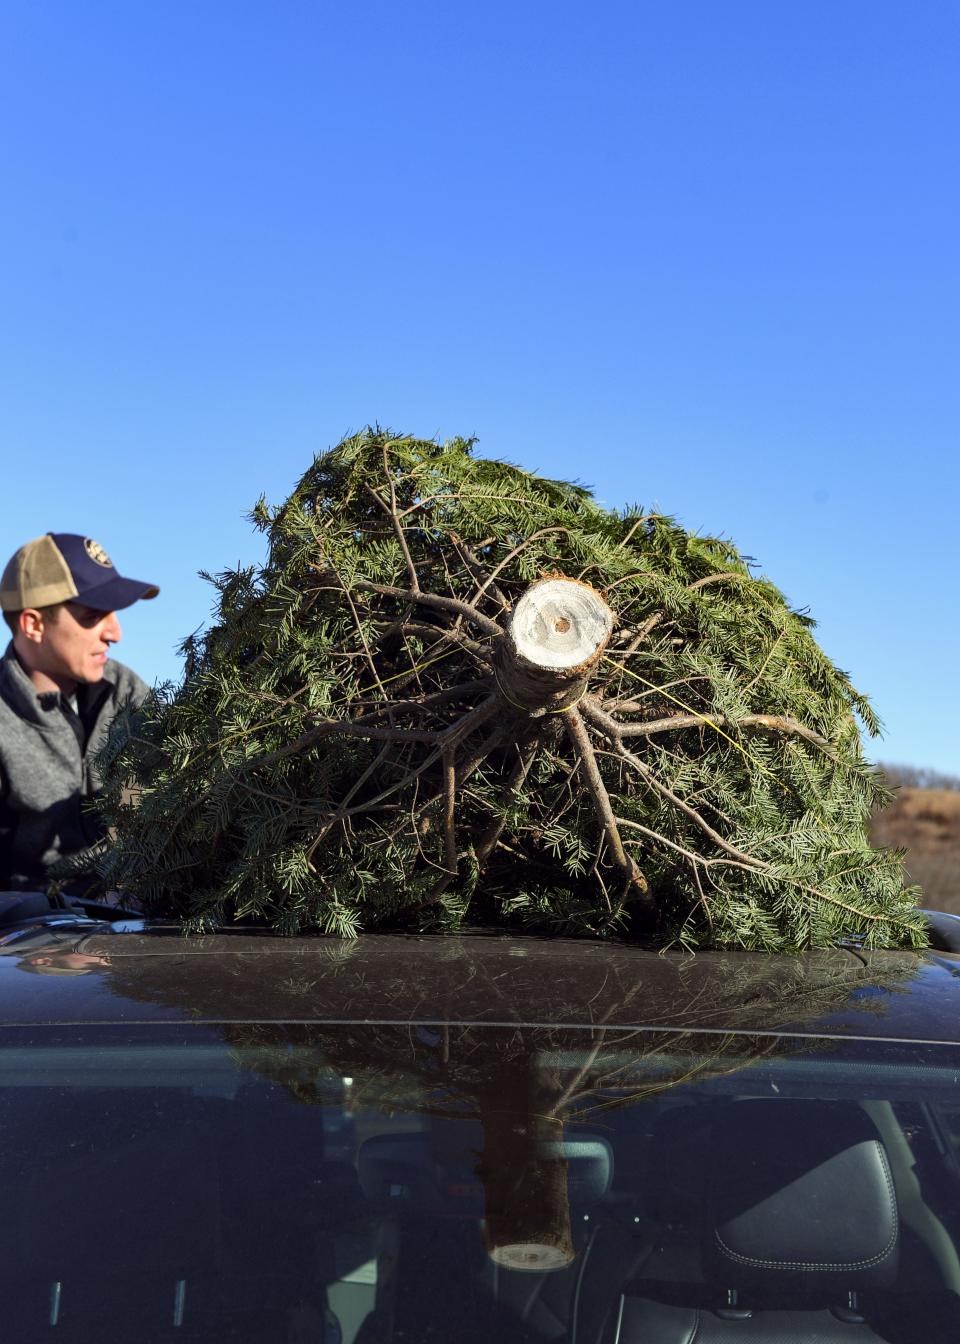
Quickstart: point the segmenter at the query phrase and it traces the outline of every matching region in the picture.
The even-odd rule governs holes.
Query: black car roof
[[[725,1033],[822,1035],[905,1041],[960,1042],[960,955],[836,949],[794,956],[728,952],[657,952],[622,944],[504,935],[366,935],[353,941],[319,937],[287,939],[253,931],[186,937],[172,927],[120,933],[90,924],[72,929],[64,925],[48,938],[5,939],[0,963],[0,1026],[213,1022],[477,1023],[625,1027]]]

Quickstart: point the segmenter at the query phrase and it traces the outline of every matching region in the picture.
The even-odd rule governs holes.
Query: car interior
[[[667,1088],[637,1102],[623,1096],[569,1119],[551,1158],[564,1172],[563,1264],[549,1270],[508,1267],[490,1253],[483,1126],[474,1113],[423,1103],[354,1106],[346,1078],[337,1097],[311,1106],[264,1073],[237,1067],[224,1049],[211,1069],[137,1047],[86,1067],[61,1050],[40,1080],[35,1057],[0,1061],[0,1117],[3,1217],[0,1221],[4,1337],[12,1340],[147,1341],[233,1340],[259,1344],[378,1344],[451,1340],[544,1344],[709,1344],[715,1341],[905,1342],[960,1338],[960,1111],[948,1103],[958,1072],[952,1057],[926,1096],[911,1075],[882,1095],[877,1086],[897,1070],[862,1070],[855,1096],[816,1095],[809,1066],[798,1086],[786,1071]],[[517,1172],[517,1199],[530,1189]]]

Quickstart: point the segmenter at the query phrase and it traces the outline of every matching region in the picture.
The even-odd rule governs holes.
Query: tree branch
[[[452,597],[425,593],[418,590],[407,590],[362,579],[356,579],[355,586],[361,589],[421,606],[426,606],[452,614],[462,616],[470,620],[486,634],[498,636],[503,632],[498,623],[477,610],[471,603]]]
[[[346,816],[349,804],[363,786],[377,771],[383,765],[390,753],[390,744],[387,743],[373,760],[353,783],[341,801],[336,813],[321,826],[309,847],[305,856],[309,864],[316,849],[335,824]]]
[[[677,686],[691,686],[694,682],[701,681],[709,682],[710,678],[704,675],[678,678],[635,694],[635,699],[604,699],[603,704],[608,712],[615,711],[619,713],[640,713],[650,708],[646,698],[657,695],[663,697],[667,691]]]
[[[383,511],[390,519],[392,527],[400,545],[404,558],[412,592],[420,593],[420,586],[418,573],[410,552],[396,509],[395,489],[386,462],[386,453],[384,455],[391,495],[391,505],[387,504],[373,487],[368,484],[366,486],[367,491]]]
[[[664,516],[656,513],[650,513],[639,517],[633,523],[625,537],[618,544],[618,549],[622,549],[626,547],[631,540],[638,529],[644,523],[656,518],[661,518]]]
[[[714,725],[731,729],[758,727],[785,734],[799,736],[822,749],[830,751],[831,744],[813,730],[786,716],[758,714],[745,715],[738,718],[713,714],[702,716],[691,714],[679,714],[645,722],[618,725],[620,737],[652,736],[660,733],[695,727],[705,728]]]
[[[661,611],[655,611],[647,619],[639,628],[630,643],[622,652],[618,650],[622,657],[628,657],[637,649],[647,636],[664,617],[665,613]]]
[[[525,742],[517,744],[518,758],[504,788],[505,801],[504,806],[508,805],[514,794],[525,779],[536,753],[536,738],[532,737]],[[477,865],[482,869],[495,848],[506,825],[506,818],[498,814],[481,838],[476,848]]]
[[[333,735],[353,736],[374,740],[397,741],[408,743],[419,742],[449,743],[457,741],[465,732],[472,731],[471,723],[477,726],[492,714],[495,705],[499,703],[495,696],[491,696],[479,706],[465,714],[451,726],[443,730],[419,732],[388,728],[368,727],[361,723],[330,720],[313,728],[285,746],[244,763],[244,770],[261,769],[289,756],[306,750],[324,738]],[[443,752],[442,747],[427,758],[427,763],[433,763]],[[412,778],[426,768],[424,764],[407,777]],[[379,797],[370,803],[379,801]]]
[[[887,916],[869,913],[798,879],[785,874],[777,873],[770,864],[757,860],[747,862],[706,858],[671,842],[665,837],[635,822],[620,818],[620,824],[644,832],[655,840],[676,850],[689,860],[705,868],[717,865],[739,868],[752,873],[762,871],[819,899],[844,910],[858,918],[874,922],[883,921]]]
[[[612,741],[620,741],[625,738],[646,736],[693,727],[709,727],[713,725],[726,728],[761,727],[785,734],[797,735],[826,751],[832,755],[831,742],[788,716],[753,714],[733,718],[723,715],[678,714],[642,723],[621,724],[603,709],[594,696],[585,696],[582,702],[584,712]]]
[[[623,744],[620,725],[601,709],[589,697],[585,697],[582,703],[585,715],[609,738],[616,754],[631,764],[650,786],[682,811],[722,850],[744,864],[756,868],[765,866],[763,862],[739,850],[724,839],[706,820],[699,812],[658,779],[654,771]]]
[[[649,827],[628,818],[619,818],[619,824],[623,827],[639,831],[651,840],[676,852],[694,865],[709,867],[713,861],[695,851],[688,849]]]
[[[567,731],[579,759],[579,769],[589,796],[601,825],[603,835],[615,866],[620,869],[627,881],[628,886],[635,887],[642,893],[647,893],[647,884],[635,862],[625,851],[607,791],[600,774],[593,748],[579,711],[575,707],[567,710],[564,716]]]
[[[454,546],[460,554],[471,574],[482,585],[477,597],[481,596],[488,588],[506,613],[511,610],[511,604],[495,582],[483,563],[464,539],[451,531],[450,538]]]
[[[444,819],[445,857],[448,873],[455,875],[458,869],[458,855],[455,824],[456,782],[455,752],[449,747],[444,750],[443,764],[445,796]]]
[[[447,745],[452,747],[480,727],[495,714],[500,705],[497,696],[491,695],[477,707],[465,715],[447,730],[443,736],[447,738]],[[417,767],[408,771],[401,780],[389,786],[371,799],[349,810],[345,815],[351,815],[355,812],[368,809],[400,791],[412,781],[426,773],[443,755],[443,746],[432,751]]]
[[[491,660],[491,652],[488,646],[470,638],[460,630],[410,621],[402,623],[402,628],[405,633],[415,634],[427,638],[432,637],[452,643],[463,648],[477,660],[489,667]]]
[[[493,569],[474,595],[473,601],[476,602],[508,564],[526,549],[535,541],[546,535],[553,533],[563,533],[570,536],[569,529],[559,526],[541,529],[535,532],[511,550]]]
[[[466,682],[412,699],[393,701],[389,706],[373,710],[370,714],[363,714],[361,719],[353,722],[372,722],[382,717],[391,710],[397,713],[431,713],[437,708],[481,691],[492,689],[489,677]],[[372,702],[380,706],[380,701]]]
[[[502,740],[505,730],[498,726],[480,745],[468,760],[445,779],[444,797],[446,801],[446,809],[449,814],[451,796],[454,800],[457,792]],[[456,846],[453,840],[453,865],[449,867],[449,858],[451,841],[448,827],[446,841],[448,860],[448,869],[439,879],[425,899],[408,909],[407,913],[413,913],[437,902],[457,876],[458,868]],[[433,798],[419,808],[419,812],[426,810],[438,800]]]
[[[620,743],[615,743],[616,753],[631,764],[653,789],[671,802],[688,816],[721,850],[742,863],[755,868],[763,868],[767,866],[761,861],[735,847],[714,829],[698,811],[667,786],[657,779],[654,771]]]
[[[337,570],[333,569],[350,609],[372,675],[380,691],[383,700],[388,702],[388,697],[384,691],[381,680],[360,620],[352,595]]]
[[[734,572],[719,572],[701,578],[687,585],[687,591],[694,591],[713,584],[731,581],[738,582],[752,582],[752,576],[733,571]]]
[[[297,754],[312,747],[325,738],[332,736],[348,736],[374,740],[414,743],[442,742],[449,730],[432,730],[424,731],[387,728],[340,720],[325,720],[283,747],[246,763],[246,769],[260,769],[272,765],[288,756]]]
[[[472,756],[457,768],[455,779],[455,788],[458,792],[473,774],[503,740],[509,730],[500,724],[477,748]]]

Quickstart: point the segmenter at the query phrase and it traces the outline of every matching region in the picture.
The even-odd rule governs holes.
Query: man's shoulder
[[[16,658],[11,641],[0,659],[0,707],[16,716],[33,722],[37,720],[36,694]]]
[[[114,687],[113,697],[118,704],[132,703],[138,705],[142,703],[150,692],[148,685],[131,669],[124,664],[109,658],[104,667],[104,679],[110,681]]]

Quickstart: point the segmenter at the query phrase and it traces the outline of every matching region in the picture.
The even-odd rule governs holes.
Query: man
[[[109,647],[121,638],[116,612],[158,593],[157,586],[121,577],[102,547],[90,538],[68,533],[49,533],[22,546],[10,560],[0,580],[0,607],[13,637],[0,663],[0,891],[43,889],[51,865],[61,858],[78,853],[101,838],[103,832],[85,805],[100,788],[93,760],[120,708],[141,703],[149,688],[132,671],[109,658]]]

